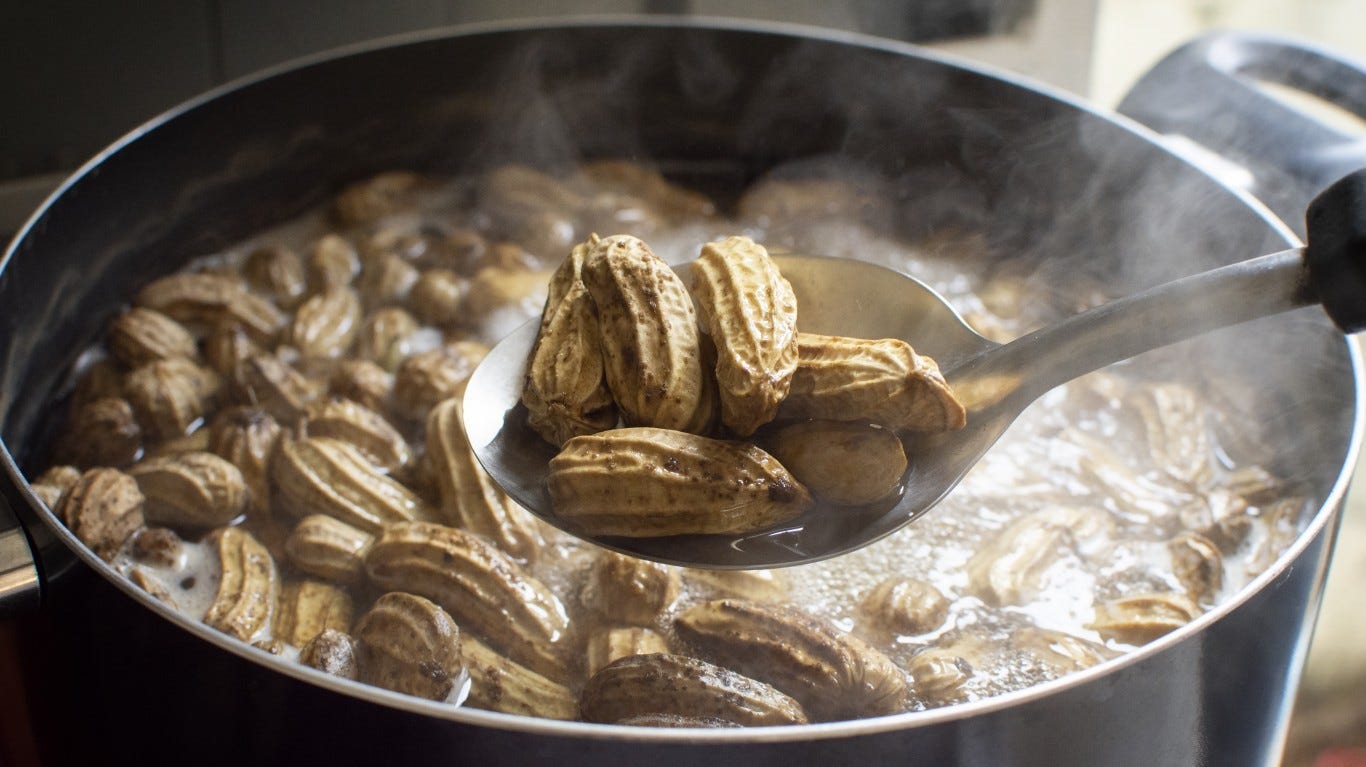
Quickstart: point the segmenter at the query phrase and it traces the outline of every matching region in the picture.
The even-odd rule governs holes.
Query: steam
[[[479,152],[479,164],[512,160],[550,169],[567,169],[586,157],[617,156],[655,162],[677,179],[721,188],[735,227],[792,250],[858,257],[913,271],[971,309],[983,307],[970,295],[987,285],[1021,285],[1030,323],[1052,322],[1092,305],[1188,274],[1284,248],[1249,208],[1217,183],[1111,122],[1033,93],[930,62],[816,41],[758,41],[749,49],[727,37],[698,30],[669,33],[681,38],[664,47],[646,43],[652,35],[608,34],[589,56],[548,36],[512,54],[497,75],[498,108]],[[1324,455],[1308,434],[1328,435],[1345,446],[1348,426],[1325,405],[1336,393],[1312,394],[1304,380],[1340,380],[1345,374],[1339,340],[1307,311],[1289,321],[1259,322],[1147,355],[1130,364],[1130,369],[1155,379],[1196,377],[1242,417],[1246,443],[1277,446],[1249,452],[1278,456],[1283,473],[1319,483],[1332,468],[1305,465],[1295,457]],[[796,225],[774,225],[752,210],[765,181],[829,181],[831,209],[842,215],[800,217]],[[901,242],[912,242],[923,253],[951,257],[939,271],[910,265]],[[661,248],[672,262],[692,257],[681,238]],[[1268,358],[1309,360],[1332,369],[1305,370],[1305,364],[1274,363]],[[691,145],[687,135],[704,135],[731,147]],[[1263,384],[1254,397],[1244,390],[1247,379]]]

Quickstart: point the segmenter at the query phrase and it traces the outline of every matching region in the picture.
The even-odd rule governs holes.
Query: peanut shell
[[[600,670],[587,682],[581,697],[581,714],[586,721],[612,723],[647,715],[713,718],[742,725],[758,726],[807,723],[807,718],[797,702],[770,685],[695,658],[659,653],[623,657]]]
[[[111,325],[106,339],[112,356],[130,369],[161,360],[177,358],[195,359],[198,355],[195,339],[187,329],[166,315],[151,309],[134,307],[119,317]]]
[[[871,504],[890,496],[898,490],[909,465],[901,440],[894,432],[865,423],[825,420],[815,420],[794,423],[780,428],[763,440],[763,446],[818,498],[838,505],[859,506]]]
[[[274,611],[280,587],[279,578],[274,561],[267,549],[251,535],[237,528],[221,528],[208,539],[218,555],[221,571],[220,581],[214,600],[203,619],[207,625],[244,641],[251,641],[254,636],[268,625]]]
[[[687,534],[744,533],[762,529],[798,517],[811,502],[810,494],[772,457],[750,444],[716,440],[664,429],[641,427],[615,430],[573,438],[551,462],[548,483],[554,512],[590,535],[617,535],[647,537]]]
[[[361,681],[388,689],[433,700],[445,700],[457,689],[465,674],[461,651],[460,630],[446,611],[427,599],[407,593],[389,593],[380,597],[369,611],[357,621],[355,635],[358,647],[357,657]]]
[[[414,522],[388,525],[366,554],[366,568],[371,581],[381,588],[426,596],[449,611],[470,632],[508,655],[513,660],[557,681],[566,678],[570,627],[568,616],[558,597],[508,556],[479,536],[456,529],[428,523]]]
[[[966,411],[954,396],[933,360],[915,353],[909,344],[899,339],[867,340],[798,333],[798,364],[789,392],[780,409],[779,417],[795,419],[822,419],[867,421],[898,431],[936,432],[959,429],[966,424]]]
[[[285,550],[290,562],[298,569],[321,578],[352,586],[360,583],[364,576],[364,553],[374,541],[374,536],[326,515],[316,514],[304,518],[293,528],[285,542]]]
[[[452,525],[482,535],[508,553],[524,560],[534,557],[544,542],[535,519],[504,493],[482,468],[466,436],[460,399],[452,398],[442,402],[432,409],[427,421],[426,436],[426,455],[440,492],[442,517]]]
[[[674,623],[679,636],[715,662],[768,683],[800,701],[808,714],[818,721],[888,714],[905,710],[909,689],[904,675],[884,654],[824,621],[791,608],[732,600],[718,600],[693,606],[679,615]]]
[[[272,476],[278,489],[279,504],[291,515],[301,517],[316,513],[330,516],[372,534],[388,523],[432,518],[432,510],[425,501],[401,484],[379,472],[360,452],[347,443],[327,438],[307,438],[282,442],[272,463]]]
[[[576,246],[552,276],[538,334],[530,355],[522,401],[528,409],[528,424],[549,442],[560,447],[570,438],[611,428],[617,422],[617,410],[604,376],[597,309],[582,280],[582,266],[590,250],[599,244],[594,235],[586,242]]]
[[[214,454],[199,450],[146,459],[130,470],[146,500],[144,515],[150,523],[182,529],[210,528],[229,524],[246,510],[248,491],[242,473],[235,465]]]
[[[470,707],[506,713],[560,720],[575,720],[578,715],[578,701],[567,687],[507,658],[473,637],[465,636],[462,641],[463,660],[471,678],[470,692],[465,704]]]
[[[709,427],[715,416],[714,381],[705,368],[695,309],[685,286],[669,266],[638,239],[625,235],[601,239],[585,258],[582,279],[597,309],[605,380],[627,424],[701,433]]]
[[[144,499],[136,481],[128,475],[115,469],[96,468],[87,471],[62,495],[58,510],[59,515],[75,535],[105,561],[112,561],[127,539],[144,524]]]
[[[798,363],[796,296],[765,248],[747,237],[731,237],[703,246],[700,256],[692,265],[693,291],[703,325],[716,347],[716,374],[722,422],[739,436],[747,436],[776,416],[780,403],[786,398]]]

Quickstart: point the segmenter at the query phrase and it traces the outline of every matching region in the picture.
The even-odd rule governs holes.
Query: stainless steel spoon
[[[1335,183],[1309,206],[1309,246],[1262,256],[1174,281],[1095,308],[1001,346],[980,336],[933,290],[909,276],[866,262],[809,256],[775,256],[798,297],[800,327],[806,332],[867,338],[900,337],[935,359],[968,411],[967,427],[959,431],[913,438],[907,444],[911,466],[902,495],[883,505],[854,512],[817,505],[798,519],[772,529],[740,536],[604,537],[589,540],[619,552],[673,564],[717,568],[749,568],[793,565],[835,556],[875,542],[923,514],[948,494],[1030,403],[1054,387],[1118,361],[1216,329],[1320,302],[1344,333],[1366,328],[1366,170]],[[526,411],[519,403],[527,360],[539,322],[533,319],[497,344],[468,382],[464,403],[467,435],[484,468],[513,499],[549,523],[579,537],[588,537],[554,514],[546,486],[549,461],[557,451],[526,426]]]

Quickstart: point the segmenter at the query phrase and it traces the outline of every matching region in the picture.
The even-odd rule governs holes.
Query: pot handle
[[[1171,141],[1172,148],[1260,199],[1304,238],[1304,210],[1314,196],[1340,177],[1366,166],[1366,65],[1284,37],[1254,32],[1220,31],[1203,36],[1175,50],[1144,75],[1120,104],[1119,111],[1170,137],[1178,136],[1228,161],[1209,163],[1207,152],[1181,152],[1183,141]],[[1276,95],[1268,84],[1309,96],[1346,113],[1343,127],[1329,122],[1304,103]]]
[[[32,548],[21,523],[4,496],[0,494],[0,620],[34,609],[39,606],[41,593],[39,575]]]

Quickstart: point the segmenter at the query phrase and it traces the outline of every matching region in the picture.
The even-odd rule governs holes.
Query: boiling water
[[[921,519],[880,542],[845,556],[783,571],[791,603],[871,640],[900,663],[931,646],[951,646],[968,656],[973,673],[955,700],[975,699],[1029,686],[1067,671],[1015,646],[1011,637],[1029,625],[1061,631],[1119,652],[1130,647],[1104,638],[1088,627],[1103,600],[1144,592],[1182,592],[1166,543],[1182,526],[1177,507],[1225,485],[1238,467],[1220,447],[1207,423],[1192,424],[1193,433],[1209,442],[1210,475],[1197,490],[1176,481],[1144,452],[1149,436],[1116,389],[1140,392],[1146,381],[1124,382],[1124,367],[1076,381],[1047,394],[1027,410],[950,497]],[[738,233],[806,252],[862,258],[906,271],[936,288],[983,330],[1001,340],[1027,330],[1029,297],[1020,286],[982,278],[984,262],[972,237],[927,248],[902,243],[860,225],[829,221],[781,226],[706,217],[650,231],[646,242],[671,264],[692,260],[702,242]],[[1052,510],[1069,510],[1101,522],[1090,533],[1072,530],[1031,564],[1018,594],[1004,603],[976,591],[968,573],[975,558],[1018,519]],[[950,602],[947,622],[925,635],[893,637],[878,635],[858,605],[879,582],[893,576],[923,579],[937,587]],[[1201,606],[1206,608],[1242,588],[1293,536],[1298,519],[1284,516],[1263,521],[1264,509],[1251,504],[1238,512],[1249,518],[1251,533],[1225,554],[1222,587]],[[177,607],[194,620],[202,620],[218,586],[218,562],[205,544],[186,542],[183,562],[165,568],[134,562],[126,551],[115,564],[126,573],[136,566],[163,583]],[[593,548],[549,530],[550,544],[532,570],[573,609]],[[253,249],[266,244],[290,246],[303,253],[329,226],[320,211],[198,260],[195,268],[234,269]],[[471,217],[453,202],[468,197],[463,181],[419,200],[414,209],[382,222],[413,231]],[[534,314],[542,299],[536,296],[484,318],[474,337],[490,345]],[[672,615],[713,593],[686,577],[683,596],[658,626],[668,632]],[[420,331],[418,345],[429,349],[443,340],[443,331],[429,327]],[[1097,443],[1114,453],[1097,464]],[[359,612],[374,595],[360,593],[356,601]],[[1215,406],[1202,402],[1202,413],[1214,418]],[[935,705],[953,701],[921,700],[917,705]],[[252,640],[269,638],[269,625]]]

